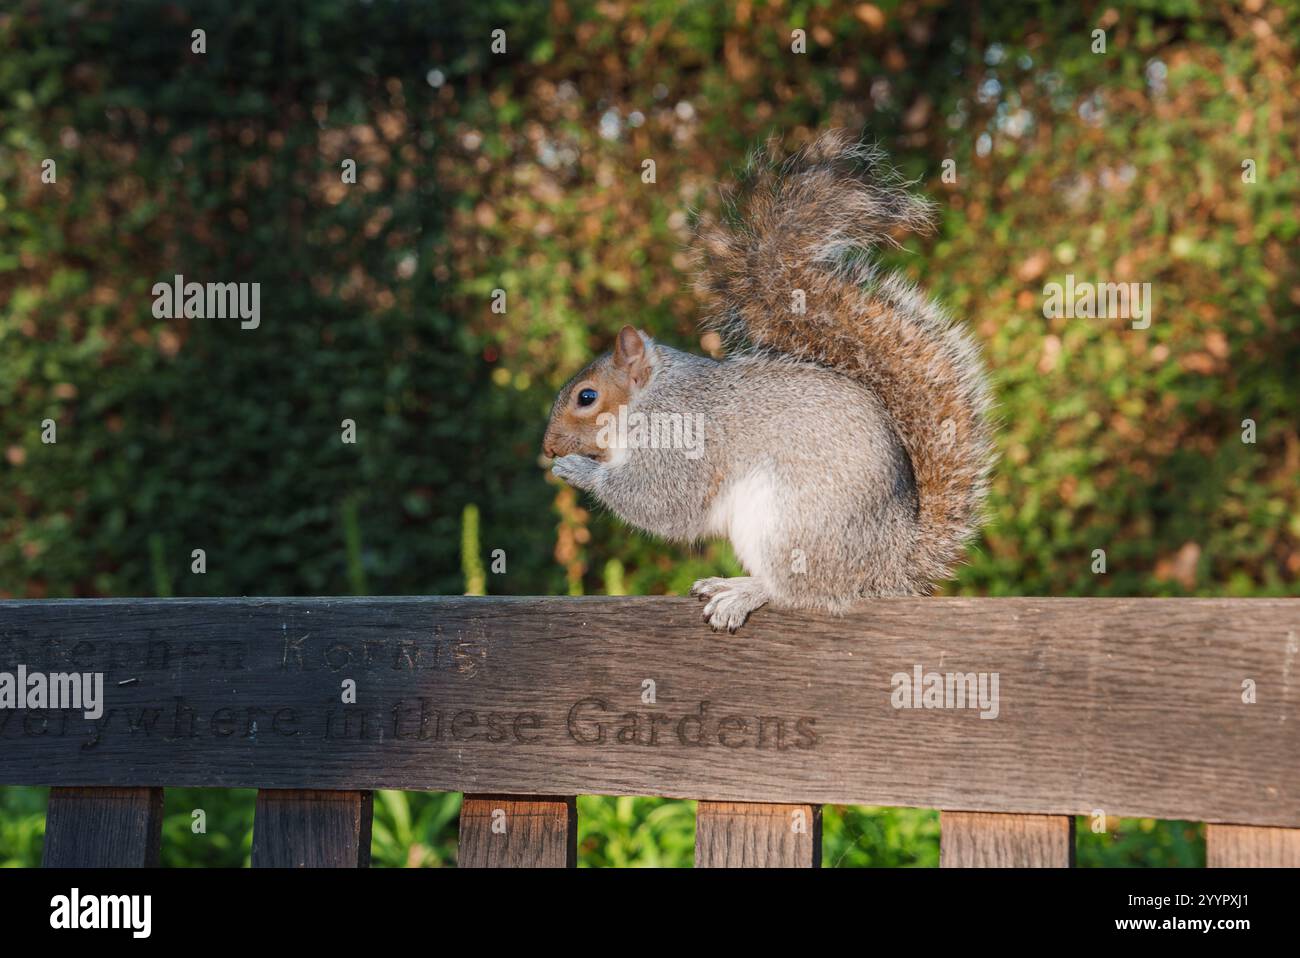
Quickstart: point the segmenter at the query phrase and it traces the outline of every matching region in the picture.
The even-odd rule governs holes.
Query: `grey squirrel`
[[[727,536],[748,576],[697,580],[690,593],[707,601],[702,614],[713,629],[734,631],[761,605],[842,612],[864,597],[922,595],[949,576],[979,524],[994,456],[989,426],[990,390],[977,346],[943,309],[896,274],[882,272],[866,254],[900,228],[927,229],[932,207],[911,194],[880,153],[841,131],[829,131],[782,163],[774,146],[754,155],[721,220],[702,219],[694,234],[701,289],[711,308],[704,326],[721,332],[734,351],[720,361],[671,349],[624,325],[611,352],[596,359],[559,391],[542,444],[556,476],[591,494],[622,519],[653,534],[681,542]],[[691,422],[703,424],[702,443],[689,444]]]

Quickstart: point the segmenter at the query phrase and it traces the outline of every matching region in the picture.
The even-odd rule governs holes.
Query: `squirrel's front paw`
[[[557,459],[552,467],[552,474],[573,486],[580,489],[590,490],[594,485],[601,464],[591,458],[577,454],[568,454]]]

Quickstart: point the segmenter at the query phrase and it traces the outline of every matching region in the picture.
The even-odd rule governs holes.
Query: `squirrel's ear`
[[[616,340],[613,356],[613,362],[615,367],[626,372],[637,386],[644,386],[649,379],[652,371],[652,360],[647,350],[644,336],[631,325],[625,325],[620,331]]]

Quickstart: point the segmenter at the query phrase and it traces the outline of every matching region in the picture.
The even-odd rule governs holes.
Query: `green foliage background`
[[[786,2],[452,2],[19,2],[0,21],[0,597],[390,593],[681,593],[695,577],[738,571],[727,548],[666,549],[587,509],[538,465],[538,442],[553,391],[629,320],[676,345],[701,349],[684,251],[691,209],[705,208],[748,148],[775,131],[793,145],[830,124],[867,130],[945,211],[937,236],[913,241],[893,259],[972,324],[998,377],[1002,463],[993,486],[993,521],[950,593],[1012,595],[1295,595],[1300,574],[1300,448],[1295,423],[1300,324],[1297,8],[1295,2],[1148,0],[1110,5]],[[582,798],[581,850],[586,865],[689,863],[691,803]],[[247,860],[253,793],[169,790],[164,856],[169,865],[239,864]],[[937,815],[923,810],[827,810],[827,864],[936,865]],[[376,802],[375,861],[391,866],[451,863],[459,797],[381,793]],[[1121,821],[1101,836],[1079,822],[1081,864],[1202,864],[1198,825]],[[1070,273],[1082,280],[1153,283],[1157,312],[1146,332],[1117,321],[1043,318],[1042,286]],[[179,273],[195,279],[262,283],[263,324],[152,318],[151,285]],[[8,788],[0,793],[0,862],[39,861],[44,791]],[[484,555],[505,548],[508,573],[485,572]],[[337,441],[343,418],[358,423],[357,445]],[[208,573],[190,574],[191,549],[207,550]],[[343,159],[357,161],[358,184],[339,183]],[[506,54],[488,52],[494,28],[507,30]],[[57,421],[58,444],[40,442],[43,419]],[[488,309],[495,288],[507,290],[508,313]],[[1107,574],[1091,573],[1093,549],[1107,550]],[[206,29],[207,53],[190,51],[192,29]],[[42,159],[57,161],[57,183],[41,183]],[[791,30],[806,30],[807,53],[791,53]],[[656,183],[641,182],[643,159],[656,160]],[[206,834],[191,831],[193,809],[207,813]],[[1106,29],[1106,53],[1091,51],[1095,28]],[[1256,423],[1256,443],[1241,442],[1244,419]],[[1243,183],[1243,160],[1255,161],[1257,182]]]

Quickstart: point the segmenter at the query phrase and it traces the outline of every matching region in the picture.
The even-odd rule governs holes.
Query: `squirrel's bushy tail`
[[[991,401],[983,367],[974,340],[937,305],[896,274],[881,274],[864,254],[871,247],[891,242],[895,229],[927,230],[933,214],[929,203],[910,194],[879,152],[842,131],[829,131],[799,153],[781,163],[773,146],[752,158],[739,188],[729,199],[722,221],[703,220],[696,233],[696,249],[702,269],[700,287],[712,304],[711,325],[735,342],[826,366],[869,386],[885,404],[911,460],[919,501],[919,532],[909,571],[914,593],[929,592],[934,582],[948,577],[980,521],[993,454],[987,418]]]

